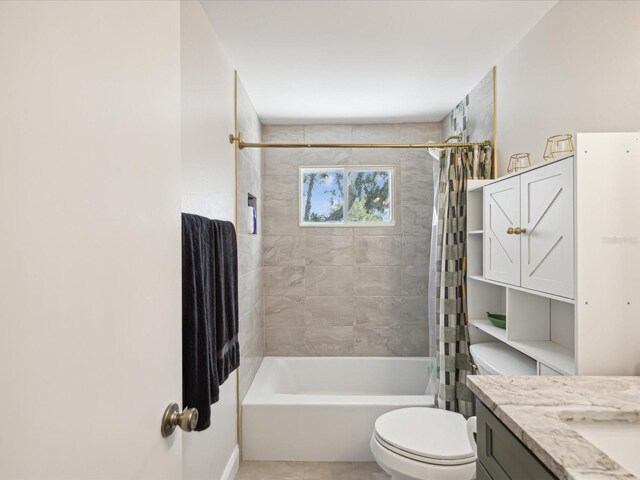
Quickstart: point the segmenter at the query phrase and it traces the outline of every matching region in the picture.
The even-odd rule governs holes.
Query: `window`
[[[300,196],[300,226],[341,226],[394,225],[394,166],[360,166],[334,167],[301,167],[299,174]]]

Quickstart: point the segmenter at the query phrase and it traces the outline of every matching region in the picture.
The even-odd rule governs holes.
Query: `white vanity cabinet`
[[[486,186],[483,193],[484,227],[484,277],[489,280],[569,298],[574,298],[574,198],[573,157],[514,175]]]

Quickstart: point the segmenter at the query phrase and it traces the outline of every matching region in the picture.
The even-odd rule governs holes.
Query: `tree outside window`
[[[301,225],[306,226],[332,225],[336,226],[345,225],[393,225],[393,196],[394,168],[390,166],[377,166],[374,167],[301,167],[300,172],[300,189],[301,193],[300,218]]]

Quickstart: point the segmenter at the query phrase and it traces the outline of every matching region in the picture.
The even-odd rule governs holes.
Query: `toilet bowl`
[[[475,442],[471,433],[474,428],[469,429],[465,418],[460,414],[435,408],[413,407],[391,411],[381,416],[376,420],[373,434],[370,441],[370,448],[377,463],[395,480],[472,480],[475,476]],[[536,375],[536,362],[502,343],[489,342],[471,345],[471,353],[480,374],[507,375]],[[475,425],[475,418],[470,421],[470,426]]]
[[[422,407],[412,407],[393,411],[383,415],[376,420],[375,427],[370,443],[372,453],[377,463],[395,480],[470,480],[475,472],[475,456],[467,436],[466,421],[461,414],[438,409]]]

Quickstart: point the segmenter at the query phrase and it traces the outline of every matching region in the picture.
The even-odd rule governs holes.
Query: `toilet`
[[[470,432],[475,430],[475,417],[467,421],[461,414],[434,408],[413,407],[395,410],[382,415],[376,420],[373,434],[370,441],[370,448],[377,463],[395,480],[469,480],[475,478],[476,464],[475,443]],[[534,360],[500,342],[471,344],[470,351],[481,375],[536,375],[536,364]]]

